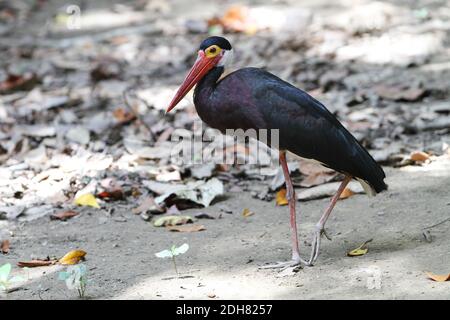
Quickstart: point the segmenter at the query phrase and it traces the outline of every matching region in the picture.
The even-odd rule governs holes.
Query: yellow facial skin
[[[206,58],[213,58],[217,56],[222,50],[219,46],[215,45],[213,45],[204,50]]]

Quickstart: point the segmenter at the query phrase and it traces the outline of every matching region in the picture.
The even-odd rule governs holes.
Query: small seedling
[[[10,278],[10,274],[11,270],[12,269],[11,264],[8,263],[3,265],[0,268],[0,290],[2,290],[6,292],[7,293],[11,284],[17,282],[23,281],[23,279],[22,278],[17,276]]]
[[[87,284],[87,267],[83,264],[76,264],[78,265],[69,266],[66,271],[60,272],[58,276],[59,280],[65,281],[66,285],[69,290],[77,290],[80,298],[84,298],[86,290]]]
[[[177,275],[179,275],[176,264],[175,257],[176,256],[180,254],[183,254],[187,252],[189,248],[189,244],[184,243],[184,244],[177,248],[174,244],[169,250],[164,250],[155,254],[157,258],[172,258],[173,264]]]

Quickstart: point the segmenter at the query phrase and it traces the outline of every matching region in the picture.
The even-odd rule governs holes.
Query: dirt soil
[[[287,207],[276,207],[271,203],[253,199],[246,193],[229,193],[224,200],[203,211],[217,215],[224,206],[233,214],[222,213],[220,220],[199,220],[206,227],[206,231],[187,234],[170,232],[153,226],[119,205],[111,216],[94,209],[85,210],[81,215],[67,222],[51,221],[47,217],[14,227],[14,244],[11,254],[1,257],[2,262],[15,263],[33,256],[62,255],[70,249],[82,248],[88,252],[86,263],[89,269],[88,297],[98,299],[207,299],[211,296],[218,299],[450,299],[449,282],[439,283],[428,280],[424,272],[448,273],[450,245],[450,221],[431,228],[432,242],[428,242],[423,235],[423,229],[449,218],[450,200],[447,187],[450,183],[450,160],[437,161],[424,167],[406,167],[400,170],[387,169],[389,191],[372,198],[360,194],[339,202],[327,227],[333,241],[323,241],[321,254],[316,265],[285,276],[277,271],[257,269],[266,263],[285,259],[290,256]],[[14,272],[30,279],[27,283],[7,295],[6,299],[59,299],[74,298],[77,293],[67,291],[62,282],[57,280],[57,271],[62,267],[52,266]],[[303,255],[309,254],[309,238],[315,222],[329,200],[325,199],[300,203],[300,236]],[[177,259],[181,276],[176,278],[170,261],[156,258],[153,254],[176,244],[188,243],[191,249]],[[372,238],[367,255],[349,258],[345,253]],[[255,214],[245,219],[241,214],[242,207],[249,207]],[[197,211],[191,208],[187,214]]]

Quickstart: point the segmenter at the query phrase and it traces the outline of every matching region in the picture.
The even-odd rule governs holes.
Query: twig
[[[429,229],[430,229],[437,226],[449,221],[450,221],[450,217],[448,218],[447,218],[442,221],[430,226],[423,228],[424,230]]]

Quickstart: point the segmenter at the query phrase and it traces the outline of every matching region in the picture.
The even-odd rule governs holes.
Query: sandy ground
[[[175,233],[153,226],[119,205],[110,217],[92,208],[67,222],[49,221],[48,217],[35,221],[14,226],[11,253],[0,257],[0,263],[26,260],[33,256],[62,255],[69,250],[79,248],[86,250],[90,282],[87,293],[92,299],[207,299],[214,294],[216,299],[450,299],[450,282],[438,283],[427,279],[424,270],[439,273],[449,272],[450,232],[450,221],[430,229],[433,239],[431,243],[427,242],[422,233],[424,228],[444,220],[450,216],[450,160],[441,160],[422,167],[406,167],[402,169],[386,169],[390,190],[374,198],[358,195],[339,202],[327,227],[333,241],[324,240],[320,257],[315,267],[308,267],[288,276],[273,270],[258,270],[259,265],[288,258],[290,254],[287,207],[275,207],[274,203],[255,200],[245,193],[240,194],[230,193],[225,199],[202,211],[218,214],[224,206],[232,210],[232,214],[222,213],[222,219],[200,221],[207,229],[201,233]],[[63,282],[57,280],[57,272],[61,266],[34,268],[26,271],[15,268],[14,273],[30,279],[3,299],[64,299],[76,297],[76,292],[66,291]],[[309,238],[315,222],[328,201],[324,199],[300,203],[300,238],[304,255],[310,254]],[[154,253],[185,241],[191,249],[177,260],[182,277],[175,277],[171,261],[155,258]],[[358,257],[347,257],[346,253],[372,237],[368,254]],[[245,206],[256,213],[245,219],[240,213]],[[185,213],[199,211],[192,209]]]

